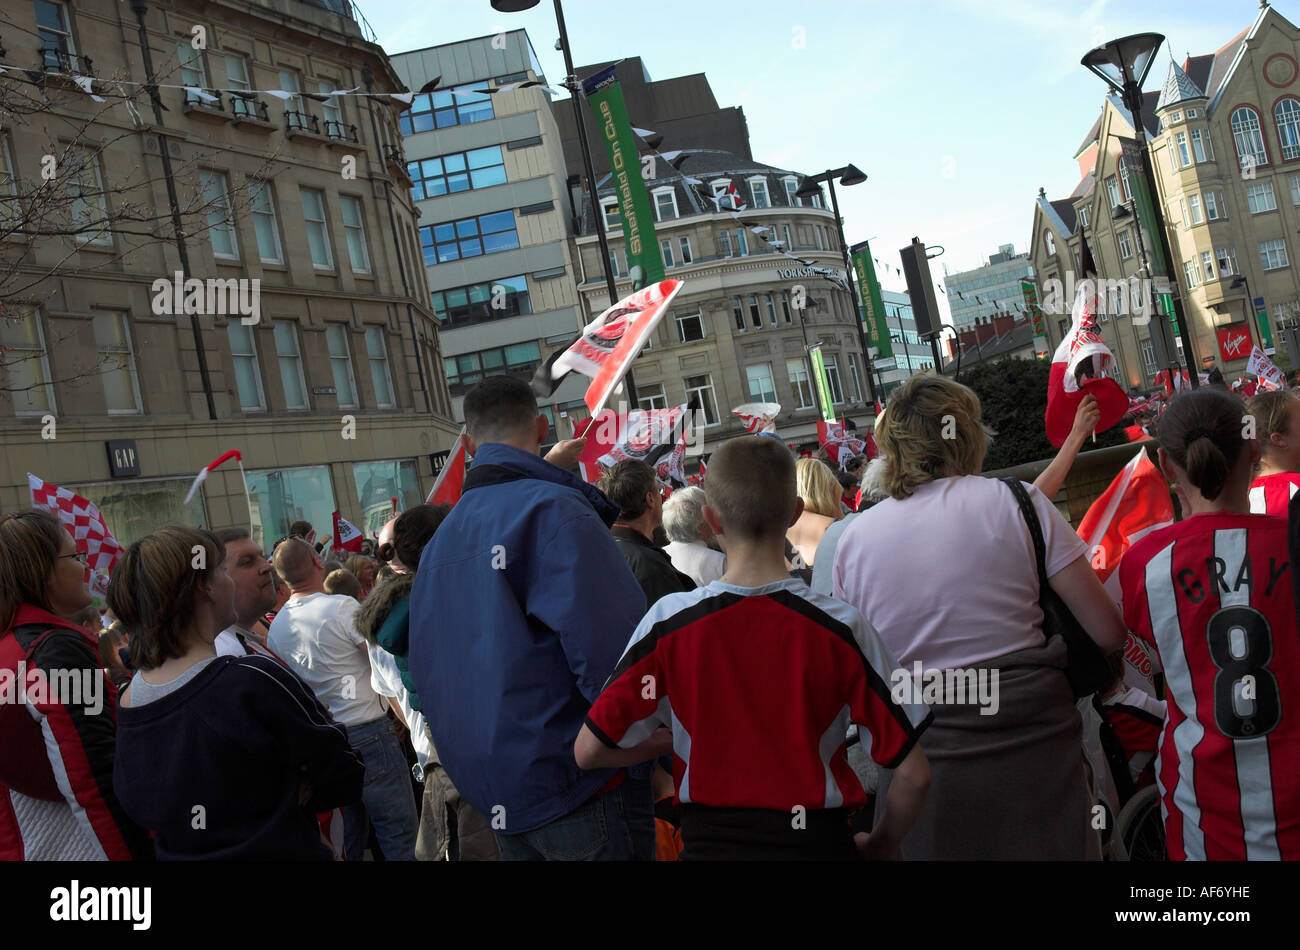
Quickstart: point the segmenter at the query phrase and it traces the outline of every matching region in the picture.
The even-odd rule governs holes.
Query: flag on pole
[[[772,432],[776,431],[775,421],[780,411],[781,407],[779,403],[771,402],[749,403],[733,408],[732,413],[740,418],[745,424],[746,431],[751,434]]]
[[[1190,390],[1190,378],[1186,370],[1179,370],[1172,374],[1166,369],[1158,372],[1153,379],[1153,383],[1164,388],[1166,398],[1171,397],[1178,392]]]
[[[74,539],[78,552],[87,555],[87,568],[89,572],[99,572],[106,576],[110,574],[124,550],[111,533],[96,505],[81,496],[28,473],[29,489],[33,506],[49,510],[57,515]]]
[[[355,526],[342,517],[338,511],[334,511],[333,516],[335,547],[339,549],[353,553],[360,553],[362,548],[363,536],[361,531]]]
[[[1263,351],[1258,346],[1254,346],[1249,357],[1246,371],[1258,377],[1258,388],[1267,390],[1277,390],[1285,388],[1285,377],[1283,373]]]
[[[843,422],[819,420],[817,424],[819,444],[826,452],[835,465],[842,468],[853,456],[865,454],[868,444],[860,439],[848,435]]]
[[[1173,523],[1174,513],[1168,485],[1164,476],[1150,460],[1145,449],[1140,449],[1101,496],[1091,506],[1080,523],[1078,533],[1088,546],[1088,554],[1092,567],[1117,602],[1120,597],[1117,568],[1125,552],[1138,540],[1151,531]]]
[[[1050,370],[1045,423],[1048,440],[1056,447],[1061,447],[1071,431],[1079,404],[1090,394],[1096,396],[1100,417],[1095,432],[1109,430],[1129,411],[1128,397],[1116,381],[1106,374],[1114,362],[1113,355],[1101,337],[1096,321],[1097,301],[1094,280],[1086,279],[1079,282],[1073,309],[1073,326],[1055,352]]]
[[[693,399],[691,403],[665,409],[637,410],[622,414],[607,408],[598,416],[582,420],[575,428],[575,437],[585,437],[586,443],[578,463],[583,477],[589,483],[596,483],[604,470],[626,459],[639,459],[656,468],[657,474],[664,480],[675,477],[685,480],[678,472],[684,462],[686,441],[698,402]],[[676,461],[664,458],[674,453],[680,447],[680,457]],[[666,462],[663,471],[659,471],[661,461]]]
[[[232,458],[238,460],[241,464],[242,473],[242,454],[237,450],[230,450],[221,455],[198,472],[196,477],[183,501],[184,504],[188,504],[201,485],[206,481],[210,473],[225,462]]]
[[[466,474],[468,450],[468,438],[466,430],[462,429],[445,463],[426,500],[427,504],[449,504],[454,506],[462,495]]]

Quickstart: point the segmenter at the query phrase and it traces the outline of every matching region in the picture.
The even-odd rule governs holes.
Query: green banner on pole
[[[1042,312],[1039,304],[1036,286],[1032,280],[1021,280],[1020,284],[1022,292],[1022,296],[1033,327],[1032,333],[1036,337],[1045,336],[1045,330]]]
[[[859,296],[862,304],[868,336],[869,346],[877,348],[877,358],[888,359],[893,358],[892,347],[881,290],[875,271],[868,242],[863,242],[850,248],[851,259],[855,274]]]
[[[663,263],[656,238],[650,202],[643,177],[635,139],[614,65],[584,80],[584,91],[597,118],[600,136],[608,151],[624,236],[628,266],[635,290],[663,280],[665,276]],[[593,208],[597,227],[604,227],[602,210]]]
[[[820,342],[808,347],[812,365],[814,381],[819,397],[819,407],[825,422],[836,422],[829,382]]]
[[[1274,343],[1263,297],[1255,297],[1253,303],[1263,345],[1266,352],[1274,350]]]
[[[1155,223],[1154,206],[1147,186],[1144,160],[1141,147],[1136,139],[1120,137],[1125,174],[1123,183],[1136,204],[1138,223],[1145,235],[1142,241],[1152,272],[1147,276],[1167,275],[1171,281],[1175,279],[1170,264],[1164,257],[1163,249]],[[1174,335],[1180,334],[1171,294],[1159,294],[1159,304],[1161,311],[1169,317]]]

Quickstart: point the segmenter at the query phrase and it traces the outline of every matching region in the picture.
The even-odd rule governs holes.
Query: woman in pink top
[[[1000,481],[979,476],[991,433],[982,423],[979,399],[967,386],[929,374],[914,376],[895,393],[875,429],[884,462],[884,486],[890,497],[861,515],[843,531],[833,564],[834,595],[860,609],[901,663],[891,686],[905,694],[915,685],[937,717],[921,743],[933,766],[932,791],[902,850],[908,859],[1084,859],[1090,830],[1080,721],[1065,673],[1065,648],[1059,637],[1045,642],[1034,553],[1030,534],[1012,491]],[[1089,565],[1086,546],[1042,492],[1026,484],[1044,534],[1048,580],[1099,645],[1108,653],[1120,649],[1125,633],[1121,615]]]

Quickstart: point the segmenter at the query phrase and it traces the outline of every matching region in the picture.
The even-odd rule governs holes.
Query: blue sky
[[[898,251],[914,236],[947,252],[930,262],[934,277],[979,266],[1004,242],[1026,251],[1037,189],[1044,186],[1050,198],[1066,197],[1079,180],[1073,153],[1101,109],[1105,85],[1078,62],[1087,49],[1118,36],[1149,31],[1167,36],[1145,88],[1154,90],[1162,81],[1170,58],[1214,52],[1255,20],[1259,0],[836,0],[563,0],[574,60],[578,65],[640,55],[653,80],[704,72],[721,106],[743,106],[756,161],[811,173],[853,162],[870,176],[865,184],[838,190],[849,243],[870,239],[874,256],[899,267]],[[394,53],[512,29],[527,29],[547,77],[557,81],[564,72],[551,0],[521,14],[498,14],[487,0],[356,0],[387,52]],[[881,274],[886,289],[906,290],[901,277]],[[1293,22],[1299,20],[1293,1],[1277,6]]]

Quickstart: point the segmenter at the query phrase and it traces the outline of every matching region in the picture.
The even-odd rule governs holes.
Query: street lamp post
[[[576,74],[560,0],[553,0],[559,34],[560,46],[565,60],[566,76],[562,85],[570,91],[576,129],[592,210],[594,225],[601,251],[610,306],[619,300],[610,259],[610,253],[587,134],[580,95],[581,85]],[[496,11],[507,13],[520,12],[536,7],[541,0],[489,0]],[[632,408],[639,408],[639,400],[630,364],[625,378]]]
[[[850,163],[839,169],[828,170],[818,175],[808,176],[803,184],[796,192],[796,197],[804,198],[820,194],[819,183],[826,182],[829,186],[833,212],[841,247],[842,259],[849,284],[853,313],[864,361],[864,374],[867,380],[873,406],[878,400],[874,378],[872,374],[872,362],[863,325],[863,319],[859,304],[859,297],[850,260],[834,183],[837,179],[847,186],[859,184],[867,180],[867,175]]]
[[[1177,291],[1177,280],[1173,270],[1174,256],[1170,245],[1156,178],[1146,143],[1146,136],[1142,115],[1142,99],[1141,86],[1165,37],[1156,33],[1144,33],[1119,38],[1090,51],[1082,58],[1081,63],[1119,93],[1132,118],[1144,179],[1147,184],[1157,240],[1169,269],[1168,278],[1172,287]],[[1184,355],[1191,387],[1200,386],[1188,321],[1182,306],[1181,293],[1171,293],[1174,312],[1184,346]],[[1163,315],[1157,314],[1155,319],[1164,319]]]
[[[1236,276],[1229,286],[1230,290],[1239,287],[1243,287],[1246,293],[1245,304],[1245,317],[1249,331],[1253,325],[1254,307],[1254,302],[1252,297],[1247,279],[1243,273]],[[1251,335],[1252,345],[1256,341],[1253,332]],[[1260,344],[1261,352],[1263,347],[1261,339]]]

